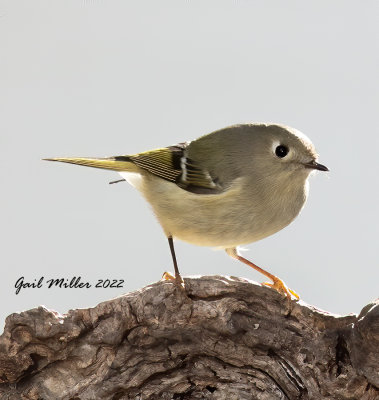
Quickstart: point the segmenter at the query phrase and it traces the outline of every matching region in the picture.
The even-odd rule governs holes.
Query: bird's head
[[[318,162],[318,156],[314,146],[310,139],[298,130],[286,126],[275,124],[265,124],[257,133],[254,146],[253,146],[255,166],[259,163],[265,170],[265,174],[274,174],[279,177],[284,175],[306,179],[312,171],[318,170],[321,171],[330,171],[327,167]]]

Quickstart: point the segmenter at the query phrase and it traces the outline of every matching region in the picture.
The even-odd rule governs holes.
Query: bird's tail
[[[132,162],[128,156],[116,156],[118,157],[102,158],[49,158],[43,159],[49,161],[55,161],[74,164],[96,168],[112,170],[120,172],[138,172],[139,168]]]

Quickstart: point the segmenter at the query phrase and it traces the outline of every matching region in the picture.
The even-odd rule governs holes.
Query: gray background
[[[292,225],[271,237],[249,246],[245,256],[279,276],[307,302],[335,313],[359,312],[364,305],[378,295],[378,126],[378,1],[372,1],[166,1],[10,1],[0,1],[0,78],[1,278],[0,282],[1,320],[10,313],[44,304],[49,308],[64,312],[71,308],[90,306],[158,280],[164,270],[173,270],[166,240],[148,206],[136,190],[125,183],[108,185],[109,181],[119,179],[117,173],[41,161],[43,157],[66,156],[105,156],[132,153],[185,141],[234,123],[268,121],[284,123],[301,130],[311,138],[330,173],[311,176],[309,200],[301,215]],[[221,252],[177,242],[177,254],[183,275],[208,274],[227,274],[263,281],[264,277]],[[124,289],[25,289],[16,297],[14,283],[21,275],[27,280],[80,276],[93,284],[99,278],[125,279]]]

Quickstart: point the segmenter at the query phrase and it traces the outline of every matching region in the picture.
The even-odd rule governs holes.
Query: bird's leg
[[[168,239],[170,249],[174,266],[175,273],[175,277],[174,277],[170,274],[167,272],[163,273],[162,279],[169,280],[175,280],[175,283],[182,287],[183,282],[183,278],[182,280],[178,267],[175,252],[173,240],[172,236],[169,236]]]
[[[287,286],[281,279],[261,268],[245,258],[239,255],[236,248],[228,248],[226,250],[227,254],[253,268],[267,277],[272,280],[273,283],[265,282],[261,285],[269,286],[288,297],[286,298],[292,299],[291,295],[295,297],[297,301],[300,299],[299,295],[295,292],[289,288]]]

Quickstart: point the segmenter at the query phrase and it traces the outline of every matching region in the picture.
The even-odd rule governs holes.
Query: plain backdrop
[[[311,138],[320,155],[319,161],[330,168],[331,173],[311,176],[309,199],[301,215],[288,227],[273,236],[248,246],[244,255],[279,276],[308,303],[335,313],[359,312],[363,306],[378,296],[378,150],[379,3],[375,1],[320,0],[314,1],[204,1],[164,0],[156,1],[2,0],[0,4],[0,170],[1,187],[0,228],[1,239],[0,323],[8,314],[42,305],[63,313],[71,308],[88,307],[159,280],[164,271],[173,269],[166,239],[149,207],[136,190],[126,183],[107,184],[120,177],[113,172],[42,161],[43,157],[66,156],[106,156],[132,153],[183,142],[231,124],[246,122],[277,122],[295,127]],[[175,247],[183,276],[220,274],[244,277],[261,282],[265,278],[222,252],[178,242]],[[14,284],[22,276],[30,282],[40,279],[81,277],[82,281],[94,284],[100,279],[125,279],[123,288],[109,289],[24,289],[16,296]]]

